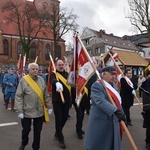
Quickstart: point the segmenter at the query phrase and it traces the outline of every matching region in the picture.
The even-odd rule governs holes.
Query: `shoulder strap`
[[[24,76],[23,77],[30,86],[35,92],[39,97],[41,101],[41,102],[44,106],[44,102],[43,93],[42,91],[36,82],[28,75]]]
[[[49,117],[46,106],[44,100],[43,92],[42,91],[38,85],[29,75],[26,75],[22,77],[25,79],[25,80],[35,92],[39,97],[44,108],[44,113],[45,121],[48,122],[49,122],[50,118],[49,120]]]
[[[56,76],[61,80],[70,92],[71,92],[71,87],[67,82],[67,81],[60,73],[56,72]]]

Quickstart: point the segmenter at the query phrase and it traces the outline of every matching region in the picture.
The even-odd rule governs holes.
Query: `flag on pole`
[[[21,74],[22,72],[25,76],[24,70],[26,63],[26,53],[23,57],[21,68]]]
[[[20,53],[19,58],[17,64],[17,69],[20,69],[21,67],[21,55]]]
[[[114,61],[112,60],[115,60],[115,62],[118,58],[118,54],[116,53],[114,54],[110,57],[106,63],[106,66],[114,66]],[[110,52],[109,51],[109,53],[110,53]]]
[[[72,64],[68,78],[68,83],[71,83],[76,85],[76,102],[78,107],[84,94],[84,88],[86,84],[90,78],[95,72],[94,68],[93,67],[94,64],[90,63],[93,62],[88,60],[91,59],[88,54],[87,51],[84,46],[80,38],[76,35],[74,38],[74,56]]]
[[[50,53],[49,52],[49,56],[50,58],[48,71],[49,71],[48,75],[48,79],[47,88],[50,93],[51,96],[52,94],[52,86],[50,82],[50,75],[54,70],[55,72],[55,69],[54,62]]]
[[[26,59],[26,53],[23,58],[23,69],[25,67]]]
[[[76,81],[75,76],[76,72],[74,64],[75,61],[73,57],[72,63],[70,68],[70,72],[69,72],[67,81],[69,85],[70,84],[71,86],[75,86]]]
[[[64,59],[65,71],[69,73],[70,69],[68,61],[66,57],[64,55]]]
[[[52,57],[50,53],[49,51],[50,62],[49,67],[49,75],[48,79],[49,77],[48,81],[49,79],[48,84],[48,89],[51,93],[52,96],[52,86],[50,82],[50,75],[53,71],[55,73],[56,77],[56,78],[59,82],[59,80],[57,76],[55,65]],[[61,99],[63,103],[65,102],[63,94],[61,90],[59,91]]]

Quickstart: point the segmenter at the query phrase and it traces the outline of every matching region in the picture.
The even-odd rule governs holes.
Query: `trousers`
[[[44,116],[37,118],[33,118],[33,133],[34,131],[33,136],[33,140],[32,147],[34,150],[38,150],[40,147],[40,137],[43,124],[44,118]],[[31,130],[31,128],[32,118],[23,118],[22,120],[21,118],[22,129],[23,127],[22,132],[22,145],[26,146],[28,144],[29,138],[29,134]]]
[[[68,118],[69,108],[69,103],[67,104],[63,104],[61,105],[54,103],[53,102],[53,106],[55,118],[55,125],[56,133],[55,133],[57,136],[59,140],[60,141],[64,141],[64,137],[62,131],[63,128]]]

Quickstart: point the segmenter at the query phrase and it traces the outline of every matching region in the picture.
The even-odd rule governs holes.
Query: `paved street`
[[[20,120],[17,116],[16,112],[13,112],[4,108],[3,101],[1,94],[0,95],[0,150],[18,150],[18,148],[20,144],[21,138],[21,129]],[[145,141],[144,143],[145,135],[145,129],[142,128],[142,124],[143,120],[141,114],[141,108],[137,105],[136,105],[132,107],[131,111],[131,115],[133,126],[128,128],[137,146],[138,150],[145,150]],[[67,123],[64,129],[65,142],[67,147],[66,150],[84,150],[84,140],[81,140],[77,139],[77,136],[75,132],[75,112],[73,108],[71,108],[70,113],[71,117],[69,118]],[[49,124],[44,124],[41,136],[41,146],[40,150],[60,150],[60,149],[57,142],[54,138],[54,131],[55,133],[54,126],[54,114],[52,114],[51,119]],[[127,138],[125,133],[124,132],[122,146],[122,150],[132,150],[132,148],[128,139]],[[31,146],[32,144],[32,135],[33,131],[30,132],[30,137],[28,147],[27,145],[26,150],[32,150]],[[85,118],[83,130],[86,131],[86,127],[88,119],[88,115],[85,114]],[[7,123],[11,123],[12,125],[7,124]]]

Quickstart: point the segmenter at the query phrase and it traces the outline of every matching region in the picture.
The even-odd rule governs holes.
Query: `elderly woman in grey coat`
[[[119,123],[121,120],[125,121],[125,116],[121,108],[122,107],[118,108],[117,106],[111,104],[108,97],[105,89],[101,82],[102,81],[97,81],[92,85],[91,90],[91,102],[92,104],[89,119],[88,126],[85,138],[85,146],[86,150],[120,150],[121,148],[120,128]],[[116,71],[114,67],[112,66],[108,66],[102,69],[102,77],[105,82],[106,83],[112,87],[114,92],[118,93],[113,87],[113,82],[116,77]]]

